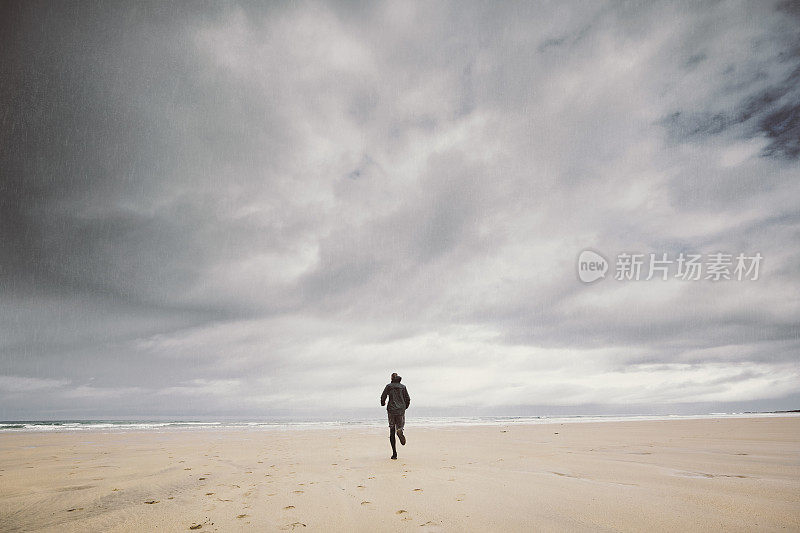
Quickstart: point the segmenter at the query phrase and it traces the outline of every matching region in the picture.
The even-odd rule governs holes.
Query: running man
[[[389,426],[390,430],[389,437],[393,453],[391,459],[397,459],[395,433],[399,439],[402,446],[406,444],[406,439],[403,432],[405,420],[405,411],[410,405],[410,398],[405,386],[400,383],[402,378],[394,372],[391,376],[391,382],[385,387],[381,396],[381,406],[386,405],[387,409]]]

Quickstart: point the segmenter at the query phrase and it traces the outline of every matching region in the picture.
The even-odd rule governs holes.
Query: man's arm
[[[388,383],[385,387],[381,396],[381,406],[384,406],[388,395],[389,390],[389,386]]]
[[[410,405],[410,397],[409,395],[406,387],[403,387],[403,396],[405,403],[406,408],[408,408]]]

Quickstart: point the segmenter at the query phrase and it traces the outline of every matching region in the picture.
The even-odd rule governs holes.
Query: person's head
[[[400,382],[402,378],[396,373],[392,373],[391,377],[391,381],[394,382]]]

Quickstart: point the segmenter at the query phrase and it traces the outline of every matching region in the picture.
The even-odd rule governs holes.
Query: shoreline
[[[115,419],[37,420],[0,421],[0,435],[18,433],[56,433],[98,431],[121,432],[154,431],[227,430],[278,431],[385,427],[386,421],[382,418],[346,420],[290,421],[266,420],[262,421],[242,420],[220,421],[181,420]],[[687,415],[584,415],[562,416],[430,417],[408,417],[415,427],[423,428],[520,426],[528,425],[604,423],[648,421],[785,418],[800,417],[800,411],[716,413]]]

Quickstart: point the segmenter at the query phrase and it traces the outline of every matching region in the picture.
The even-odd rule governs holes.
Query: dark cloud
[[[267,5],[248,3],[4,2],[0,19],[0,331],[0,415],[90,413],[125,414],[189,413],[256,413],[314,409],[323,394],[337,394],[346,408],[374,402],[374,388],[390,367],[414,382],[423,406],[467,406],[470,391],[482,390],[487,406],[636,404],[779,401],[797,388],[798,308],[791,296],[798,285],[798,88],[800,36],[792,3],[607,5],[326,3]],[[586,246],[605,252],[761,252],[765,258],[763,279],[750,283],[603,283],[586,287],[575,279],[575,255]]]
[[[714,32],[693,38],[689,42],[700,51],[694,54],[687,60],[686,65],[692,76],[705,76],[710,82],[705,84],[717,90],[705,92],[716,99],[718,103],[699,100],[703,108],[698,109],[698,100],[688,101],[689,109],[676,109],[664,119],[663,123],[678,142],[695,142],[704,137],[730,133],[746,138],[765,137],[768,141],[760,153],[766,157],[797,158],[800,134],[798,130],[797,103],[800,97],[800,32],[797,28],[798,16],[785,4],[779,4],[775,13],[788,12],[789,16],[774,21],[770,34],[752,35],[739,35],[733,47],[747,53],[709,61],[705,50],[713,48]]]

